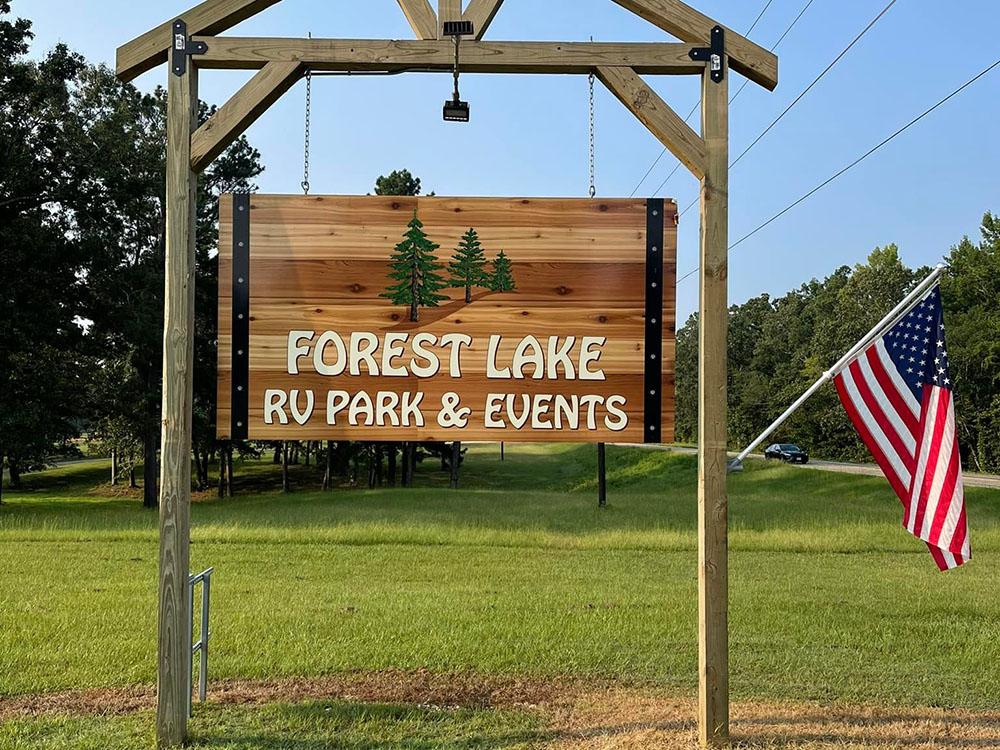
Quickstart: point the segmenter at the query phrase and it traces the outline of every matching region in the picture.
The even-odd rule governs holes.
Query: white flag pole
[[[773,422],[729,464],[729,471],[742,471],[742,461],[769,436],[773,433],[819,389],[834,377],[861,351],[902,317],[909,312],[916,300],[934,284],[947,268],[944,264],[939,264],[932,273],[915,288],[835,364],[827,371],[781,415]]]

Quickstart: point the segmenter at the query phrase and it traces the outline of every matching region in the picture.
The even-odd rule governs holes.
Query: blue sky
[[[314,81],[312,178],[313,193],[366,193],[378,175],[404,166],[422,178],[426,189],[449,195],[584,196],[587,190],[587,81],[577,76],[464,76],[461,91],[473,108],[469,126],[443,123],[440,106],[450,92],[449,76],[417,74],[388,78],[324,78]],[[736,303],[762,292],[778,294],[842,265],[862,261],[873,247],[896,241],[909,265],[935,262],[965,234],[975,237],[984,211],[1000,212],[1000,68],[996,70],[851,172],[732,252],[729,293]],[[987,30],[1000,27],[1000,4],[993,0],[900,0],[875,27],[734,169],[731,178],[731,236],[735,241],[998,58],[1000,50]],[[773,94],[751,84],[732,105],[731,150],[736,156],[847,44],[884,6],[884,0],[816,0],[779,49],[781,84]],[[92,61],[113,63],[115,47],[194,4],[196,0],[91,0],[13,0],[13,12],[34,20],[36,55],[62,40]],[[507,0],[489,32],[488,39],[662,41],[666,35],[607,0]],[[286,0],[228,33],[248,35],[365,38],[412,38],[395,0]],[[659,143],[597,83],[597,176],[599,196],[628,196],[661,150]],[[298,84],[247,133],[268,165],[260,187],[268,192],[298,192],[302,176],[304,85]],[[766,0],[692,0],[696,8],[738,30],[747,30]],[[751,37],[769,48],[806,0],[773,0]],[[647,81],[684,116],[698,99],[695,78],[648,77]],[[207,71],[201,77],[202,98],[219,104],[245,81],[247,73]],[[698,216],[694,208],[681,220],[678,257],[680,275],[697,265]],[[697,195],[697,182],[681,168],[661,192],[685,207]],[[697,305],[696,276],[678,285],[678,315],[681,322]],[[650,195],[677,162],[666,155],[637,194]],[[139,78],[138,85],[148,89],[165,80],[165,67]],[[733,92],[743,80],[734,75]]]

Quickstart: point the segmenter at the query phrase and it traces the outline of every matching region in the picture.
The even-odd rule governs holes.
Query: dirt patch
[[[924,708],[911,709],[770,702],[734,702],[731,708],[732,747],[748,750],[776,750],[796,748],[802,750],[954,750],[960,748],[1000,748],[1000,714]],[[581,695],[551,719],[558,738],[548,746],[554,750],[634,750],[650,748],[697,749],[696,700],[627,688],[612,688]]]
[[[553,750],[626,750],[656,748],[697,748],[696,700],[659,689],[571,679],[526,679],[468,674],[386,671],[343,674],[320,678],[221,681],[214,683],[208,700],[221,705],[257,705],[328,700],[432,706],[443,708],[466,707],[538,711],[545,718],[544,747]],[[790,748],[805,750],[948,750],[1000,748],[1000,713],[922,708],[918,709],[757,701],[733,703],[731,727],[734,747],[749,750],[779,750]],[[152,685],[131,688],[79,691],[0,699],[0,721],[50,715],[122,715],[156,707]]]
[[[579,694],[584,684],[571,680],[524,679],[461,673],[439,673],[422,670],[412,671],[389,670],[380,672],[347,673],[317,678],[290,678],[270,680],[213,680],[207,697],[210,702],[231,705],[258,705],[272,703],[296,703],[317,700],[346,700],[359,702],[428,705],[444,708],[511,708],[553,705],[565,694]],[[151,685],[116,689],[97,689],[0,698],[0,721],[21,717],[52,715],[121,715],[155,707],[155,691]]]

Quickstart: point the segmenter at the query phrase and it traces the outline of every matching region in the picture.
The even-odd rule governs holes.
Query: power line
[[[773,52],[781,43],[795,26],[815,0],[808,0],[796,16],[783,32],[775,43],[771,46],[769,51]],[[628,197],[633,197],[663,157],[668,152],[665,146]],[[665,186],[678,170],[681,165],[679,161],[667,176],[653,193],[655,195],[659,194]],[[747,32],[747,36],[753,30],[761,19],[773,0],[769,0],[761,11]],[[747,78],[733,97],[728,101],[731,105],[749,83]],[[688,122],[700,105],[700,98],[685,118],[683,122]]]
[[[875,25],[893,6],[898,0],[891,0],[879,13],[836,57],[753,141],[729,164],[730,170],[785,117],[805,96]],[[698,201],[697,197],[680,212],[679,217],[684,216]],[[680,165],[678,164],[667,179],[671,177]]]
[[[808,0],[793,20],[770,49],[773,52],[781,43],[788,34],[795,26],[815,0]],[[750,79],[745,79],[740,87],[730,100],[730,106],[750,83]]]
[[[891,134],[859,157],[748,233],[729,246],[728,250],[732,250],[808,199],[865,160],[939,108],[989,73],[1000,65],[1000,58],[927,109]],[[700,267],[697,267],[677,280],[677,284],[698,272]]]
[[[731,168],[736,164],[788,114],[806,95],[867,33],[895,4],[898,0],[891,0],[879,13],[817,77],[760,133],[729,166]]]
[[[651,165],[645,174],[633,190],[629,197],[634,197],[635,194],[667,152],[665,147]],[[767,0],[748,30],[745,35],[749,35],[757,25],[773,2],[773,0]],[[697,103],[685,119],[686,123],[697,109],[698,105]]]

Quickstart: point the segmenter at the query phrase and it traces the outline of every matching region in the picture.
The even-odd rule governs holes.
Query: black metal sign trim
[[[250,302],[249,286],[250,282],[250,220],[251,204],[249,194],[236,194],[233,198],[233,216],[232,341],[232,356],[231,363],[232,381],[231,404],[231,436],[233,440],[246,440],[248,435]]]
[[[665,203],[664,199],[648,199],[647,204],[647,253],[646,258],[644,380],[644,443],[660,443],[662,438],[662,362],[663,346],[662,341],[663,319],[663,269],[664,211]]]

